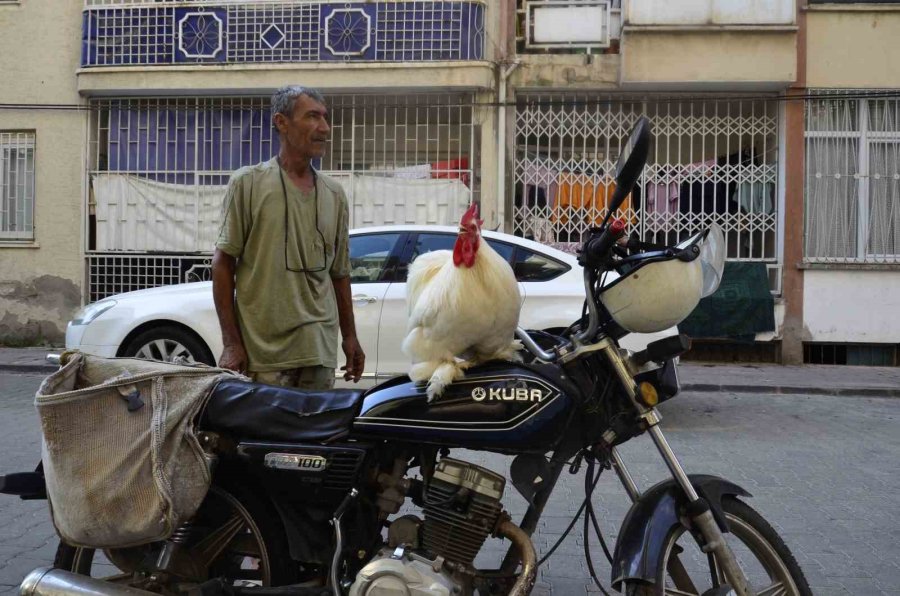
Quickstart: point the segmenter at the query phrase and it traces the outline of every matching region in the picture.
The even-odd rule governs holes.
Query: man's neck
[[[306,179],[310,175],[312,171],[309,158],[302,157],[291,155],[283,150],[281,150],[278,156],[278,160],[281,167],[293,178],[300,180]]]

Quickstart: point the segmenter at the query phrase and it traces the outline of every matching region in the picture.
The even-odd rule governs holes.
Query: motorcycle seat
[[[204,430],[226,433],[240,440],[245,439],[288,442],[319,442],[334,438],[347,432],[360,409],[364,392],[356,390],[311,391],[233,380],[225,380],[216,385],[207,403],[200,427]]]

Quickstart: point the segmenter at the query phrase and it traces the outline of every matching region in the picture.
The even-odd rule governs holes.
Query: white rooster
[[[461,217],[459,234],[453,249],[429,252],[418,256],[410,265],[407,283],[407,299],[409,310],[408,334],[402,345],[403,352],[413,360],[409,375],[414,382],[429,381],[427,391],[429,401],[440,395],[448,384],[462,377],[466,368],[493,359],[515,360],[521,345],[515,338],[521,303],[519,288],[512,269],[508,262],[483,241],[477,205],[473,204]]]

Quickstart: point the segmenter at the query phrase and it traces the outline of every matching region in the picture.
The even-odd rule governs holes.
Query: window
[[[382,281],[390,257],[401,235],[397,234],[375,234],[354,236],[350,238],[351,283],[370,283]]]
[[[0,240],[33,240],[34,216],[34,153],[35,137],[34,133],[18,132],[0,132]]]
[[[900,262],[900,101],[892,99],[844,99],[837,95],[809,102],[807,108],[807,127],[804,250],[808,262]]]
[[[417,237],[413,252],[410,258],[410,263],[419,255],[436,250],[452,250],[457,237],[455,234],[420,233]],[[516,247],[507,243],[492,239],[487,239],[486,242],[502,257],[509,262],[511,262]],[[535,254],[523,249],[519,249],[520,252],[523,251],[533,255]],[[519,279],[519,281],[534,281],[532,280],[525,280]]]
[[[423,233],[418,235],[415,247],[410,260],[414,260],[419,255],[436,250],[452,250],[454,246],[457,236],[452,234],[435,234]],[[515,247],[506,243],[491,239],[485,241],[502,257],[509,262],[512,258]]]
[[[516,252],[516,256],[514,266],[514,270],[517,280],[521,282],[532,282],[547,281],[553,279],[566,272],[570,267],[544,256],[523,248],[519,247]]]
[[[897,3],[897,0],[809,0],[809,4],[890,4]]]

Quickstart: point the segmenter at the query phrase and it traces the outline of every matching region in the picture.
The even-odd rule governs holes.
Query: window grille
[[[226,98],[200,97],[196,98],[129,98],[92,100],[89,162],[91,246],[91,296],[105,292],[98,285],[114,283],[102,279],[113,271],[108,253],[129,252],[168,258],[171,253],[210,254],[217,235],[225,186],[233,170],[272,158],[279,150],[277,135],[272,128],[269,97]],[[351,227],[398,223],[451,224],[473,199],[477,200],[479,183],[473,168],[480,158],[471,94],[411,94],[407,95],[335,95],[327,97],[332,129],[328,151],[317,167],[343,184],[351,206]],[[149,283],[186,281],[174,263],[150,260],[128,271],[138,286],[144,270]],[[121,268],[131,260],[116,261]]]
[[[808,101],[806,109],[806,166],[804,247],[807,262],[900,263],[900,101],[893,99],[871,99],[845,98],[839,93],[821,92],[822,98]]]
[[[35,135],[30,132],[0,132],[0,240],[32,240],[34,236],[35,163],[34,159]]]
[[[672,244],[717,223],[725,233],[728,259],[765,262],[775,269],[778,264],[777,235],[779,214],[777,195],[778,130],[777,103],[760,100],[711,99],[706,101],[620,96],[609,97],[564,95],[556,96],[526,96],[517,108],[514,216],[513,232],[572,251],[588,229],[600,223],[606,213],[606,201],[611,195],[613,166],[633,124],[643,114],[650,118],[654,138],[650,148],[648,164],[621,217],[625,219],[630,233],[651,243]]]

